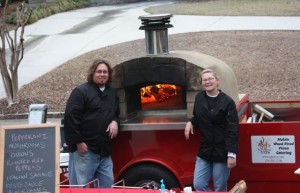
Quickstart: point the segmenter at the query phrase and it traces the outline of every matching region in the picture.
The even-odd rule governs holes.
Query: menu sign
[[[45,192],[58,193],[59,174],[59,148],[60,144],[59,131],[59,125],[55,124],[40,124],[38,125],[27,125],[9,126],[1,128],[1,151],[1,163],[1,174],[0,191],[7,193],[21,193]]]

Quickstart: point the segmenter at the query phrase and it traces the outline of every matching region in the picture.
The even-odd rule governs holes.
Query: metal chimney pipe
[[[155,15],[140,16],[139,18],[142,22],[142,26],[138,29],[142,30],[146,30],[145,31],[146,53],[149,55],[168,54],[169,53],[168,46],[168,28],[174,27],[170,24],[170,19],[172,16],[172,14],[153,14]]]

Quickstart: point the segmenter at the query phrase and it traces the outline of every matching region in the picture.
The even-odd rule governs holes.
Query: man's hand
[[[88,148],[85,142],[80,142],[82,143],[77,144],[77,150],[80,154],[84,153],[88,151]]]
[[[112,121],[109,125],[106,131],[107,132],[109,132],[109,135],[111,139],[115,138],[117,136],[118,132],[118,123],[116,121]]]

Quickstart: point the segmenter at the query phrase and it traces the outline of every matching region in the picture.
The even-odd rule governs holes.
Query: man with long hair
[[[99,180],[100,187],[108,188],[112,186],[114,180],[113,171],[113,164],[111,159],[112,145],[111,140],[117,136],[119,125],[119,99],[116,90],[110,86],[112,69],[107,61],[103,60],[95,60],[88,70],[87,82],[76,87],[71,93],[66,106],[64,120],[64,131],[67,147],[70,154],[69,159],[69,166],[68,166],[70,185],[84,185],[96,179]],[[94,186],[98,187],[98,183],[94,183]]]

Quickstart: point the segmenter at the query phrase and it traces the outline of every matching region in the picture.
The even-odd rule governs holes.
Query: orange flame
[[[168,84],[154,84],[156,85],[152,85],[144,87],[140,89],[141,97],[141,103],[144,104],[156,102],[161,102],[166,101],[169,97],[177,95],[177,89],[176,85]]]

